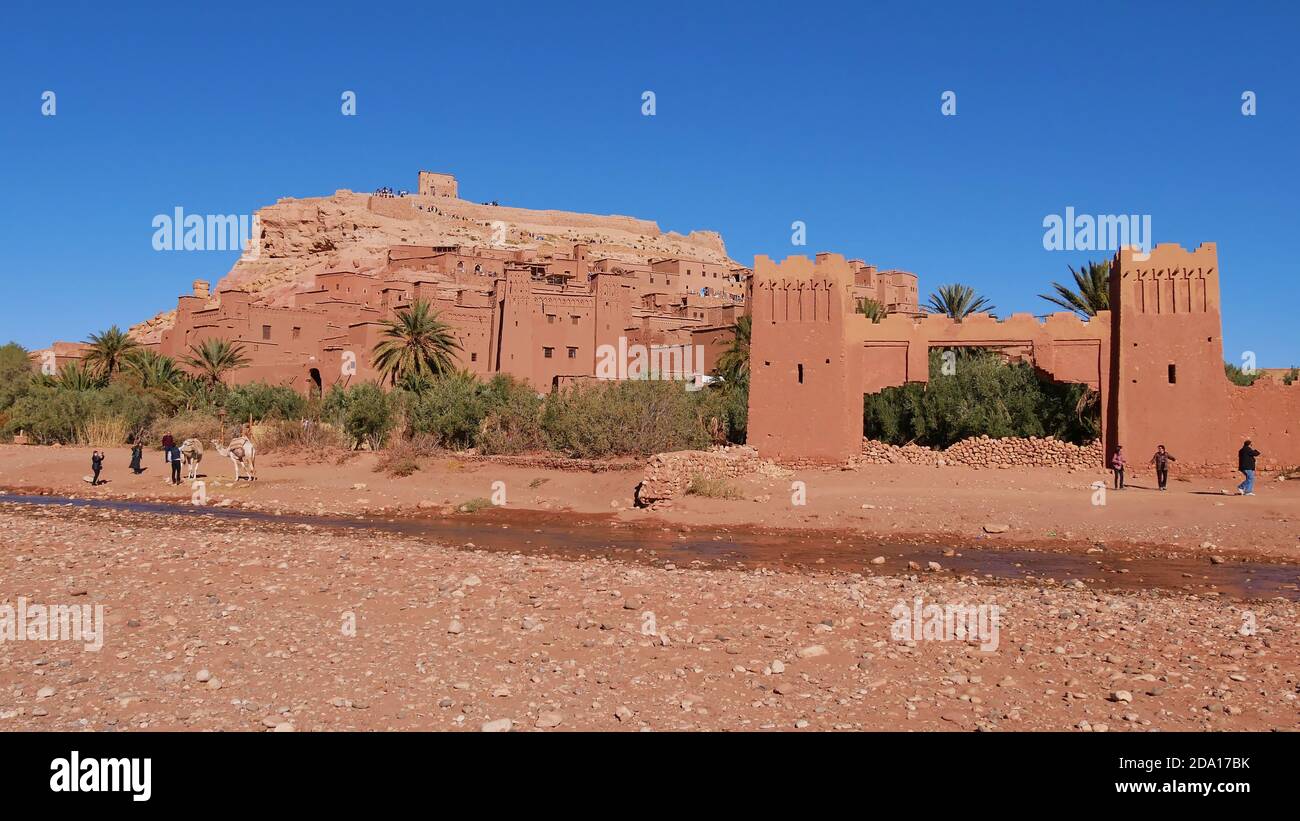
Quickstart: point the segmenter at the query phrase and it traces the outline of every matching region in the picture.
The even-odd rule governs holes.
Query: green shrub
[[[516,454],[540,451],[547,448],[547,440],[543,431],[541,418],[543,405],[543,399],[525,386],[523,390],[513,390],[503,396],[492,412],[483,420],[477,433],[476,442],[479,452],[486,454]]]
[[[365,445],[375,451],[379,450],[396,425],[399,406],[399,399],[373,384],[365,383],[345,389],[334,386],[322,402],[322,419],[340,427],[349,438],[353,448]]]
[[[28,352],[22,347],[13,342],[0,346],[0,412],[4,412],[13,406],[18,399],[30,392],[33,385],[33,371],[31,362],[28,357]]]
[[[1262,376],[1262,372],[1258,370],[1254,370],[1248,373],[1238,366],[1229,362],[1224,362],[1225,374],[1231,383],[1240,386],[1250,386]]]
[[[1081,444],[1094,440],[1099,435],[1099,413],[1092,395],[1084,385],[1055,383],[1039,377],[1030,365],[1020,362],[1007,362],[994,351],[970,350],[956,357],[954,374],[942,374],[942,351],[932,350],[930,357],[930,381],[888,388],[864,399],[864,432],[868,437],[899,445],[913,441],[926,446],[942,448],[972,436],[1009,437],[1050,436]]]
[[[306,415],[308,403],[306,398],[288,386],[255,383],[233,387],[227,391],[223,401],[229,419],[233,422],[243,423],[251,419],[256,422],[280,420],[299,420]]]
[[[159,406],[155,398],[123,384],[115,384],[95,390],[74,390],[35,380],[6,412],[4,435],[8,436],[20,430],[25,431],[33,442],[41,444],[81,444],[92,438],[100,445],[122,444],[140,438],[158,416]]]
[[[28,392],[19,398],[9,410],[5,434],[12,434],[19,430],[25,431],[31,442],[38,444],[77,444],[79,437],[79,429],[83,422],[91,417],[92,403],[90,392],[69,391],[44,384],[34,384]]]
[[[102,417],[115,417],[123,421],[129,442],[137,441],[148,431],[156,419],[162,414],[163,408],[157,397],[147,392],[142,392],[123,382],[114,382],[92,394],[92,415]]]
[[[545,400],[542,416],[543,431],[551,448],[574,458],[596,458],[631,455],[647,456],[657,452],[706,447],[710,442],[706,425],[704,391],[688,392],[682,382],[636,380],[617,382],[599,382],[573,386],[551,394]]]
[[[488,410],[483,384],[470,375],[457,374],[432,380],[408,404],[406,409],[407,425],[412,435],[425,435],[433,437],[443,446],[452,449],[465,449],[473,446],[478,429]]]

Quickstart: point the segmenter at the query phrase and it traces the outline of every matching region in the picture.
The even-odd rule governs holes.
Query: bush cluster
[[[1100,411],[1095,394],[1083,385],[1052,382],[1036,373],[1032,366],[1022,362],[1008,362],[996,352],[976,349],[954,351],[949,374],[944,374],[943,351],[931,350],[929,383],[910,383],[866,396],[864,403],[864,436],[897,445],[913,442],[932,448],[945,448],[963,439],[983,435],[998,438],[1008,437],[1051,436],[1080,445],[1095,440],[1100,432]]]
[[[485,382],[463,373],[402,386],[388,393],[370,384],[330,390],[322,404],[321,417],[344,431],[355,448],[364,445],[376,451],[389,443],[405,447],[414,438],[452,451],[473,448],[484,454],[516,454],[552,451],[576,458],[646,455],[661,451],[705,447],[719,437],[744,436],[734,425],[738,400],[721,390],[687,391],[683,382],[641,380],[580,383],[542,397],[522,381],[500,374]],[[404,459],[401,470],[410,467]]]

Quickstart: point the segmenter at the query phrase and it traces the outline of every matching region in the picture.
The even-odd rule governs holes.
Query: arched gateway
[[[1087,384],[1101,394],[1103,436],[1109,450],[1120,440],[1137,454],[1164,443],[1186,464],[1229,464],[1242,438],[1267,441],[1276,461],[1300,463],[1300,385],[1234,386],[1224,377],[1216,247],[1208,242],[1190,253],[1178,245],[1161,245],[1145,256],[1125,248],[1112,262],[1111,309],[1085,321],[1071,313],[1056,313],[1041,321],[1025,313],[1001,321],[980,313],[958,322],[943,316],[890,315],[877,324],[852,310],[853,269],[841,255],[795,256],[778,263],[762,256],[755,258],[748,439],[764,456],[787,461],[841,462],[862,447],[862,395],[907,382],[928,382],[930,348],[974,346],[1010,350],[1056,381]]]

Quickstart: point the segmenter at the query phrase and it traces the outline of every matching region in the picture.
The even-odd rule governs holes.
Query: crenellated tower
[[[1215,243],[1203,243],[1191,252],[1176,244],[1160,244],[1146,254],[1128,247],[1119,251],[1111,279],[1111,309],[1116,318],[1112,340],[1112,421],[1107,443],[1109,454],[1117,443],[1125,446],[1130,459],[1150,453],[1157,444],[1165,444],[1170,452],[1189,462],[1227,461],[1230,454],[1227,380],[1224,371],[1218,260]]]
[[[753,278],[753,309],[751,345],[748,440],[764,457],[839,463],[861,452],[862,420],[863,349],[861,342],[849,339],[848,319],[852,316],[853,270],[842,255],[821,253],[813,260],[795,255],[778,264],[764,256],[756,257]]]

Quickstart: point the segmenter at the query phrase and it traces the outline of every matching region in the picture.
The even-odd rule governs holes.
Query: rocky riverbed
[[[992,584],[981,578],[923,571],[898,575],[707,568],[683,561],[646,564],[492,551],[484,543],[442,544],[387,533],[329,532],[303,525],[19,505],[0,506],[0,607],[34,603],[103,605],[103,647],[94,652],[71,640],[6,640],[0,655],[0,729],[317,731],[342,729],[557,730],[1044,730],[1104,731],[1294,729],[1300,721],[1300,643],[1295,635],[1299,605],[1280,598],[1260,602],[1150,591],[1100,592],[1083,585]],[[962,638],[920,629],[900,635],[900,613],[957,604],[997,611],[996,633]]]

